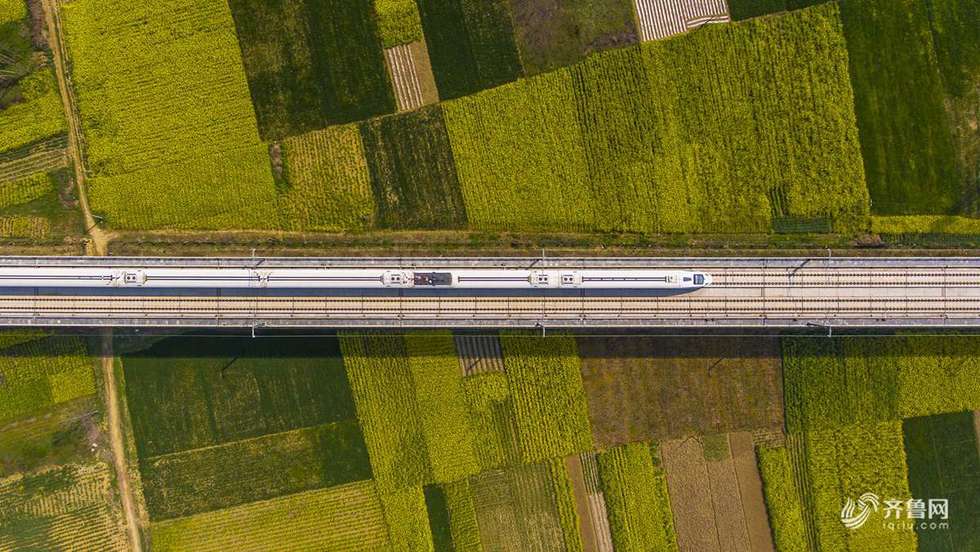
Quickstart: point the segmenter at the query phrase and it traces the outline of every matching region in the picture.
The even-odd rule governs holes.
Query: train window
[[[704,283],[704,275],[702,274],[695,274],[694,277],[694,284],[697,285],[703,285]]]

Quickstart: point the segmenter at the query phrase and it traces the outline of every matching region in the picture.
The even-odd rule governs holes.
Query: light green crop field
[[[261,145],[228,4],[215,0],[200,2],[178,0],[134,5],[116,0],[83,0],[63,7],[63,18],[85,136],[88,164],[95,175],[91,182],[92,208],[106,217],[108,224],[122,228],[274,228],[275,189],[265,145]]]
[[[352,552],[379,550],[389,544],[388,532],[377,491],[373,482],[364,481],[296,494],[153,524],[151,534],[154,550],[167,551],[197,550],[202,552],[236,550],[247,552],[274,549],[286,552],[316,550],[348,550]]]

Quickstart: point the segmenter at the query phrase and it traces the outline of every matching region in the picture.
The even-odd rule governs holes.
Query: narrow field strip
[[[391,75],[397,103],[398,111],[409,111],[420,107],[425,103],[417,68],[409,43],[385,49],[385,59]]]
[[[641,41],[657,40],[680,34],[704,24],[730,21],[729,12],[726,0],[635,0],[635,6],[640,28],[640,37]]]

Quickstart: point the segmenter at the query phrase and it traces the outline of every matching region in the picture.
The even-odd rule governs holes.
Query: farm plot
[[[902,425],[898,422],[884,422],[870,425],[853,425],[840,429],[803,432],[802,462],[794,462],[797,477],[802,481],[806,522],[816,530],[815,541],[819,550],[832,550],[844,552],[859,552],[879,550],[912,551],[917,550],[915,533],[889,529],[881,524],[884,515],[880,510],[858,531],[846,529],[840,519],[842,501],[848,497],[856,499],[871,489],[880,496],[890,498],[910,497],[906,459],[902,435]]]
[[[19,150],[13,150],[14,155],[8,156],[0,156],[0,183],[11,182],[32,176],[38,173],[44,173],[60,169],[68,165],[67,141],[63,135],[28,146]]]
[[[573,337],[563,336],[540,339],[526,334],[506,333],[501,336],[507,375],[515,413],[518,437],[524,462],[530,462],[582,452],[593,447],[585,392],[583,388],[577,346]]]
[[[327,338],[312,340],[273,338],[258,340],[230,338],[179,337],[161,341],[146,350],[123,356],[127,399],[139,456],[144,458],[227,443],[247,438],[350,419],[355,416],[354,405],[336,340]]]
[[[404,341],[400,336],[386,336],[382,335],[358,336],[341,334],[340,343],[357,410],[357,416],[363,430],[374,476],[383,492],[423,484],[431,479],[432,469],[430,465],[421,421],[417,407],[411,371],[406,361],[407,353]]]
[[[481,541],[485,550],[542,552],[569,550],[564,540],[554,488],[547,465],[537,464],[484,472],[469,479],[480,530]]]
[[[781,427],[783,422],[781,380],[778,343],[775,339],[704,337],[661,338],[639,337],[593,339],[582,337],[578,339],[582,365],[582,376],[588,400],[590,417],[596,442],[608,446],[634,441],[680,437],[697,434]]]
[[[90,180],[92,208],[106,217],[110,225],[127,228],[231,228],[275,226],[271,210],[275,193],[266,147],[259,143],[258,131],[228,4],[220,0],[170,0],[135,7],[120,0],[83,0],[62,6],[65,30],[84,133],[88,165],[95,177]]]
[[[463,381],[464,394],[469,413],[469,420],[475,436],[474,447],[482,470],[493,469],[522,462],[522,457],[515,414],[515,409],[507,377],[501,372],[489,372],[466,377]]]
[[[421,486],[410,486],[396,490],[381,491],[380,497],[388,527],[390,537],[394,550],[409,552],[433,552],[433,537],[428,516],[428,512],[424,490]]]
[[[659,204],[662,226],[672,231],[765,232],[778,220],[828,218],[836,231],[863,225],[869,208],[847,64],[848,58],[838,9],[833,3],[779,17],[754,20],[735,25],[712,26],[682,39],[650,42],[642,46],[654,100],[658,104],[657,136],[660,149],[653,156],[663,197],[673,201]]]
[[[614,552],[605,499],[599,477],[599,468],[594,451],[566,457],[565,462],[572,486],[572,491],[579,520],[579,529],[583,552]]]
[[[973,411],[906,419],[903,424],[905,450],[907,454],[911,495],[917,498],[946,498],[949,502],[949,530],[935,530],[916,528],[920,550],[954,552],[976,550],[980,545],[980,454],[978,450]]]
[[[456,98],[514,80],[521,75],[522,71],[506,0],[418,0],[418,6],[432,67],[440,97],[444,99]]]
[[[0,548],[7,550],[90,550],[121,551],[129,550],[122,519],[110,508],[115,502],[112,496],[111,470],[106,464],[69,465],[46,469],[28,474],[20,474],[0,480]]]
[[[876,214],[947,214],[956,207],[963,192],[957,173],[957,163],[948,115],[944,107],[943,81],[937,66],[926,3],[919,0],[886,0],[856,1],[846,0],[840,6],[849,55],[851,78],[855,93],[855,105],[868,186]]]
[[[434,77],[427,47],[423,39],[394,46],[385,49],[385,61],[392,80],[397,106],[399,112],[415,110],[424,105],[433,104],[439,102],[439,96]],[[414,9],[414,2],[410,2]]]
[[[481,426],[472,426],[466,392],[456,357],[452,335],[448,333],[423,333],[404,336],[342,336],[341,340],[359,418],[363,428],[375,476],[383,492],[427,483],[456,481],[480,470],[476,432]]]
[[[374,0],[374,6],[378,21],[378,31],[384,48],[388,49],[418,41],[423,39],[422,25],[418,7],[414,0]]]
[[[745,432],[666,441],[660,445],[672,500],[679,547],[681,551],[774,551],[751,434]]]
[[[247,552],[275,549],[285,552],[298,552],[310,550],[344,550],[353,552],[378,550],[389,545],[387,529],[375,485],[370,481],[362,481],[331,488],[305,492],[187,517],[155,523],[151,527],[151,536],[154,550],[167,551],[197,550],[202,552],[236,550]]]
[[[0,422],[23,416],[49,406],[96,394],[94,368],[82,339],[74,337],[50,337],[13,345],[0,351],[0,418]]]
[[[446,502],[446,507],[449,517],[450,531],[454,549],[458,552],[482,551],[477,515],[470,485],[468,478],[460,481],[443,485]]]
[[[760,447],[758,451],[759,470],[764,481],[765,499],[776,547],[778,551],[795,550],[803,552],[811,550],[807,538],[807,529],[804,521],[803,500],[797,484],[790,452],[784,445],[779,447]]]
[[[355,421],[344,422],[274,434],[160,456],[141,458],[140,465],[147,508],[151,519],[155,521],[206,512],[308,490],[329,487],[371,478],[371,472],[362,435]]]
[[[545,0],[511,0],[516,38],[525,72],[532,75],[570,65],[589,54],[609,48],[619,47],[638,42],[637,31],[630,0],[577,0],[567,1]]]
[[[284,173],[288,188],[279,198],[279,209],[283,228],[294,230],[316,230],[335,231],[365,229],[374,225],[375,207],[371,189],[371,181],[360,133],[356,125],[345,125],[286,138],[282,143],[282,154],[284,158]]]
[[[583,140],[577,123],[571,73],[566,70],[560,70],[442,104],[470,227],[506,230],[588,230],[594,226],[593,203]]]
[[[371,175],[371,183],[377,209],[377,225],[386,228],[451,228],[463,226],[467,218],[463,199],[441,106],[434,106],[419,111],[373,120],[362,124],[361,133]]]
[[[709,23],[722,23],[730,20],[726,0],[634,0],[635,7],[639,23],[640,39],[644,41],[663,39],[695,29]]]
[[[371,1],[343,2],[332,0],[277,0],[273,2],[250,0],[233,0],[230,6],[235,20],[244,66],[263,139],[274,139],[320,128],[329,123],[344,123],[394,111],[394,102],[385,68],[373,5]]]
[[[591,57],[571,68],[578,122],[584,142],[595,212],[594,227],[603,230],[628,229],[651,232],[668,230],[659,221],[658,204],[657,167],[652,158],[657,148],[655,104],[650,99],[651,92],[649,79],[643,66],[641,51],[635,47],[605,53]]]
[[[442,482],[455,481],[479,471],[480,467],[473,447],[474,435],[468,420],[468,414],[462,386],[462,376],[458,368],[453,339],[449,333],[411,335],[405,337],[406,349],[414,387],[416,402],[434,480]]]
[[[639,443],[633,443],[606,451],[598,456],[598,462],[602,488],[608,513],[612,541],[617,551],[652,550],[677,550],[678,542],[671,510],[671,500],[668,496],[668,482],[661,469],[655,467],[649,446]]]
[[[19,90],[21,102],[0,109],[0,152],[10,151],[66,132],[67,124],[65,120],[57,85],[50,69],[40,68],[18,81],[14,86]]]
[[[944,413],[977,408],[980,403],[980,340],[970,336],[894,336],[882,338],[783,339],[784,376],[787,428],[791,431],[839,427],[844,425]]]

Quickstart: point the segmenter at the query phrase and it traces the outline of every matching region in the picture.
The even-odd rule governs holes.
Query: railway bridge
[[[235,328],[690,328],[721,327],[764,328],[929,327],[963,328],[980,326],[980,258],[364,258],[242,258],[0,257],[0,271],[5,267],[149,268],[257,267],[270,268],[384,268],[401,269],[506,268],[624,269],[635,268],[691,269],[711,273],[714,285],[691,292],[554,290],[465,292],[461,290],[341,290],[157,289],[0,288],[0,326]]]

